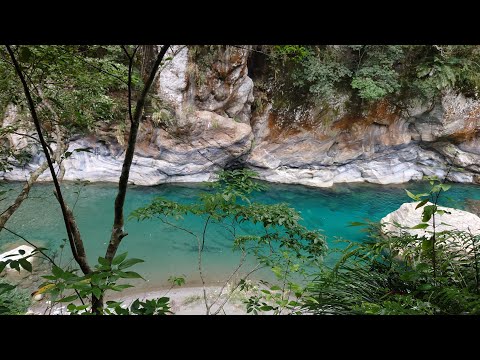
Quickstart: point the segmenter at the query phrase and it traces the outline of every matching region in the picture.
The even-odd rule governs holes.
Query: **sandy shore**
[[[125,293],[119,296],[111,292],[106,296],[106,300],[122,301],[128,306],[136,299],[144,300],[162,297],[169,297],[172,312],[177,315],[206,315],[206,307],[202,287],[182,287],[178,288],[157,290],[152,290],[140,292]],[[227,315],[246,315],[246,306],[242,302],[244,295],[237,290],[231,297],[229,301],[223,306],[223,310],[218,314]],[[210,286],[206,288],[208,304],[212,304],[217,299],[218,299],[211,309],[211,313],[215,313],[223,302],[230,290],[227,286],[221,295],[220,293],[221,287],[217,286]],[[45,300],[33,303],[29,310],[29,314],[44,314],[48,307],[48,302]],[[50,313],[56,315],[67,314],[64,306],[56,306]]]
[[[170,303],[172,312],[178,315],[206,315],[206,308],[203,291],[203,287],[182,287],[169,290],[155,290],[146,292],[139,294],[132,294],[109,298],[109,299],[122,301],[126,304],[130,305],[137,298],[141,300],[151,299],[166,296],[170,298]],[[206,287],[207,300],[209,304],[213,303],[217,299],[218,299],[211,309],[211,312],[216,312],[226,297],[229,289],[227,287],[220,296],[221,287],[217,286]],[[231,297],[224,307],[220,314],[233,315],[241,315],[246,314],[246,308],[237,294]]]

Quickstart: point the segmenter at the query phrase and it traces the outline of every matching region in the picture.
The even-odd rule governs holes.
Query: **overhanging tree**
[[[123,210],[128,184],[129,175],[134,153],[138,131],[146,99],[157,73],[170,46],[163,45],[155,58],[136,103],[134,111],[132,107],[132,73],[135,59],[139,46],[135,46],[132,52],[125,46],[121,46],[128,59],[128,109],[130,124],[130,130],[116,198],[115,203],[115,216],[110,240],[105,255],[106,261],[111,265],[122,239],[128,235],[124,230],[124,217]],[[73,214],[63,197],[48,146],[44,138],[36,105],[33,99],[31,90],[28,84],[22,68],[18,61],[14,51],[10,45],[5,46],[16,72],[21,82],[31,116],[44,154],[46,158],[55,189],[55,195],[60,205],[71,251],[75,260],[85,275],[91,274],[93,270],[90,266],[85,251],[82,238]],[[92,295],[91,299],[92,305],[92,311],[98,314],[102,313],[103,305],[103,290]]]

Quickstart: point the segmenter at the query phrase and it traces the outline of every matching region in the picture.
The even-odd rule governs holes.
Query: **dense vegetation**
[[[477,97],[480,83],[480,47],[467,45],[331,45],[319,46],[279,45],[262,47],[262,51],[266,54],[267,65],[266,77],[275,82],[275,88],[282,87],[286,93],[301,93],[305,96],[304,100],[319,104],[334,104],[339,96],[349,96],[354,105],[367,105],[372,102],[387,99],[403,107],[413,100],[421,100],[425,102],[433,102],[444,90],[451,89],[461,92],[470,97]]]

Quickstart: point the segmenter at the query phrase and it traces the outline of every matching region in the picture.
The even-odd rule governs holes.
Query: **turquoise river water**
[[[410,201],[403,189],[418,192],[426,190],[430,187],[425,183],[408,183],[400,185],[345,184],[327,188],[313,188],[295,185],[268,184],[268,190],[253,195],[254,201],[269,203],[285,202],[300,211],[303,224],[311,229],[322,229],[327,238],[329,249],[340,246],[334,240],[341,238],[361,242],[364,236],[359,227],[349,227],[348,222],[368,220],[377,221],[390,212],[398,208],[402,203]],[[165,286],[170,275],[186,275],[187,285],[198,285],[196,240],[186,233],[163,224],[159,220],[144,221],[128,220],[124,226],[129,235],[121,243],[119,252],[128,251],[130,257],[142,258],[146,261],[132,269],[138,271],[148,280],[149,285]],[[75,205],[74,210],[90,260],[103,255],[108,241],[113,220],[113,204],[117,188],[114,184],[96,183],[81,187],[73,183],[65,183],[63,187],[69,206]],[[53,184],[38,184],[33,187],[29,197],[9,221],[7,227],[37,244],[53,250],[58,249],[66,235],[59,207],[52,193]],[[225,279],[238,262],[239,255],[232,252],[231,242],[219,226],[213,225],[208,228],[204,262],[207,281],[212,284]],[[165,184],[153,187],[129,186],[124,214],[128,215],[132,210],[148,204],[156,195],[183,202],[192,202],[205,187],[200,184]],[[464,209],[466,199],[480,199],[480,186],[474,185],[454,184],[439,202],[443,205]],[[0,251],[8,250],[23,241],[3,230],[0,234]],[[0,203],[0,210],[4,209],[21,187],[21,183],[2,183],[2,189],[11,189]],[[188,216],[183,223],[191,229],[200,230],[204,220]],[[81,188],[80,194],[75,193]]]

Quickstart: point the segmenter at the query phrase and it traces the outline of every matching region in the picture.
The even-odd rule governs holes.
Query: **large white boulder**
[[[436,239],[437,246],[444,246],[445,250],[456,252],[457,256],[459,255],[468,257],[472,256],[473,245],[469,234],[476,236],[480,235],[480,217],[467,211],[446,207],[438,206],[438,209],[446,212],[443,215],[435,214],[435,225]],[[381,219],[382,233],[386,235],[399,235],[405,233],[418,236],[419,240],[412,243],[406,246],[407,247],[419,245],[420,239],[424,237],[428,239],[432,237],[433,231],[433,217],[427,222],[429,226],[424,229],[411,229],[422,221],[423,207],[415,209],[419,202],[403,203],[400,208]],[[429,201],[426,205],[433,205]],[[401,255],[404,250],[400,250]]]
[[[392,234],[397,235],[402,232],[406,232],[412,235],[416,235],[420,237],[425,236],[429,236],[433,230],[432,219],[428,221],[429,226],[424,229],[410,229],[421,222],[423,207],[415,209],[419,202],[403,203],[400,208],[390,213],[381,219],[382,228],[382,232],[386,234]],[[435,214],[436,232],[449,231],[454,230],[468,232],[474,235],[480,235],[480,217],[467,211],[446,207],[438,206],[438,209],[449,213],[441,215]],[[408,228],[400,228],[394,224],[396,223]],[[434,205],[430,202],[425,205]]]

